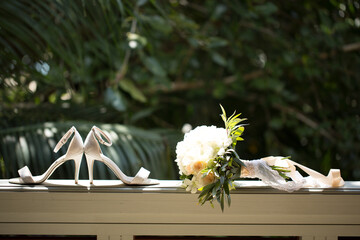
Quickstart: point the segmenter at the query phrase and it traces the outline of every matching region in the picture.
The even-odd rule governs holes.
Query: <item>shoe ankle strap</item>
[[[93,126],[92,129],[93,132],[96,137],[100,143],[107,146],[111,146],[112,144],[112,142],[108,135],[105,133],[99,128],[95,126]],[[101,137],[103,136],[106,140],[106,141]]]
[[[54,149],[54,152],[57,153],[61,147],[65,144],[73,133],[76,132],[76,129],[73,125],[63,136],[57,144]]]

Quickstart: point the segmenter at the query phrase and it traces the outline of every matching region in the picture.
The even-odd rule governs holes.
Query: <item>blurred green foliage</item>
[[[267,1],[261,0],[249,1],[198,1],[176,0],[165,1],[79,0],[0,0],[0,125],[4,128],[48,121],[83,120],[134,125],[145,128],[180,129],[186,122],[194,126],[206,124],[221,126],[219,103],[229,112],[236,110],[249,120],[244,135],[245,141],[238,145],[241,158],[253,159],[268,155],[291,155],[294,160],[325,173],[331,168],[341,168],[345,180],[360,180],[360,98],[360,0],[337,1]]]

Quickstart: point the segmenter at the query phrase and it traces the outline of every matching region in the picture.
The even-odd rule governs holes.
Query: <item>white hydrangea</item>
[[[197,175],[202,170],[207,167],[208,162],[218,156],[222,156],[227,148],[232,144],[232,140],[228,135],[226,129],[222,128],[218,128],[214,126],[200,126],[192,130],[184,135],[184,140],[178,143],[176,149],[177,159],[175,160],[180,170],[180,174],[191,175]]]

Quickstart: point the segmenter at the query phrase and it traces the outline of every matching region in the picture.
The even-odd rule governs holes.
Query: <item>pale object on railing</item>
[[[293,161],[289,159],[281,157],[275,157],[271,156],[256,160],[249,161],[243,160],[243,161],[246,166],[242,168],[241,175],[242,178],[258,178],[268,185],[272,187],[290,192],[297,190],[303,187],[320,187],[324,188],[333,187],[340,187],[344,185],[344,181],[341,176],[339,169],[331,169],[328,175],[326,176],[300,164]],[[277,171],[272,170],[270,166],[275,166],[280,167],[287,170],[286,175],[294,181],[287,181],[279,175]],[[310,176],[303,177],[296,169],[297,166]]]

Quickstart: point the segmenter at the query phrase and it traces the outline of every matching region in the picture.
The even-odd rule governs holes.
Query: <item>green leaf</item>
[[[245,164],[239,159],[241,158],[236,157],[235,156],[234,161],[241,166],[244,166],[245,168]]]
[[[229,183],[226,181],[223,185],[224,190],[227,195],[231,194],[230,193],[229,187]]]
[[[167,73],[166,72],[160,64],[156,58],[152,57],[145,56],[147,57],[142,57],[142,60],[146,68],[156,76],[162,77],[166,77]]]
[[[137,0],[136,6],[137,5],[139,7],[145,5],[147,2],[147,0]]]
[[[182,29],[184,29],[190,31],[194,31],[199,29],[199,24],[197,23],[192,19],[181,13],[179,14],[174,14],[170,15],[170,19],[179,27]]]
[[[243,141],[244,139],[240,137],[238,137],[237,136],[236,141]]]
[[[125,100],[118,90],[117,91],[109,87],[108,87],[105,92],[105,102],[113,107],[118,111],[122,111],[121,112],[126,110],[126,104]]]
[[[218,4],[215,9],[211,16],[212,21],[213,20],[216,20],[220,18],[226,11],[227,9],[226,5],[222,4]]]
[[[225,181],[225,177],[226,176],[222,175],[220,177],[220,184],[223,185]]]
[[[215,183],[211,183],[213,184],[210,184],[204,187],[200,194],[199,193],[199,198],[203,196],[212,190],[215,185]]]
[[[119,83],[120,88],[128,93],[136,100],[143,103],[147,102],[147,100],[144,94],[137,88],[133,82],[128,79],[122,79]]]
[[[227,62],[225,58],[218,53],[216,52],[212,52],[211,54],[212,60],[216,63],[221,66],[226,66],[227,64]]]
[[[208,200],[212,206],[212,201],[213,197],[212,194],[208,193],[206,195],[199,200],[199,203],[202,205],[206,203]]]
[[[219,204],[221,204],[221,191],[218,191],[215,196],[217,201],[218,201]]]
[[[267,2],[262,5],[259,5],[254,7],[255,11],[262,15],[269,16],[277,12],[278,10],[277,6],[273,3],[269,2]]]
[[[225,39],[217,37],[210,37],[208,40],[208,47],[211,48],[223,47],[228,45],[228,41]]]
[[[241,135],[244,131],[244,127],[240,125],[239,125],[236,130],[235,132],[240,134]]]
[[[218,194],[220,190],[220,181],[218,181],[220,180],[216,181],[215,185],[212,190],[212,195],[214,196]]]
[[[221,103],[220,105],[222,112],[221,117],[225,124],[226,127],[227,124],[227,119],[225,110],[222,106]]]
[[[225,195],[227,196],[228,207],[229,206],[230,208],[231,202],[231,198],[230,194]]]
[[[220,201],[222,213],[224,210],[224,193],[222,190],[221,195],[221,201]]]
[[[170,34],[172,31],[172,27],[169,22],[162,17],[158,15],[150,16],[141,15],[141,19],[150,24],[151,27],[155,30],[164,34]]]

